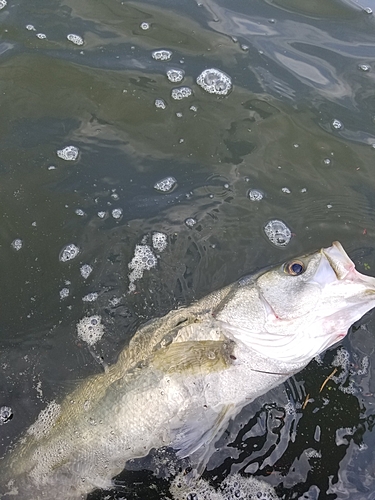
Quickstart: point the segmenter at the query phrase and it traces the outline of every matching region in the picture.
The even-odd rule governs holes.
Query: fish
[[[375,306],[375,278],[360,273],[339,242],[334,242],[331,246],[247,276],[206,296],[187,307],[172,310],[164,317],[152,320],[139,328],[126,348],[121,351],[116,362],[104,372],[85,379],[61,403],[51,401],[24,434],[9,450],[1,462],[0,499],[19,498],[25,500],[53,499],[57,494],[66,500],[81,499],[96,488],[110,489],[114,487],[113,478],[123,470],[128,460],[145,456],[153,449],[168,447],[174,450],[177,458],[188,458],[192,468],[200,475],[214,450],[215,444],[233,418],[250,402],[286,380],[306,366],[313,358],[344,338],[350,326]]]

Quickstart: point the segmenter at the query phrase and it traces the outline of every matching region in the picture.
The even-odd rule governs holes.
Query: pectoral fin
[[[199,475],[201,474],[214,450],[215,443],[220,437],[227,426],[230,419],[235,413],[233,405],[227,405],[220,408],[219,412],[212,408],[205,409],[199,414],[195,413],[189,417],[176,434],[176,438],[172,444],[172,447],[177,450],[177,456],[181,458],[190,457],[191,462],[195,467]]]
[[[166,373],[176,373],[174,372],[194,374],[196,373],[203,374],[226,369],[231,363],[231,357],[234,346],[234,342],[230,340],[216,341],[206,340],[204,341],[190,341],[173,343],[168,346],[157,351],[154,355],[151,363],[156,368]]]

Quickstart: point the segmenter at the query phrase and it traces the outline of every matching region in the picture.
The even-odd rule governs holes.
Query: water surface
[[[82,378],[101,369],[75,328],[84,316],[100,315],[106,332],[95,347],[96,354],[111,364],[141,322],[191,301],[250,272],[340,240],[361,271],[375,275],[374,230],[375,198],[375,93],[374,2],[282,0],[234,0],[120,2],[116,0],[10,0],[0,12],[0,193],[1,314],[0,319],[0,406],[11,406],[14,418],[0,427],[0,455],[51,400],[61,398]],[[203,476],[217,485],[234,472],[254,475],[275,487],[280,499],[375,499],[374,414],[375,314],[369,313],[342,343],[284,385],[249,405],[230,426]],[[157,455],[129,464],[119,482],[118,491],[92,494],[93,498],[159,498],[169,494],[169,479]],[[195,83],[199,73],[208,68],[217,68],[231,77],[233,86],[226,97],[209,93]],[[154,233],[166,234],[166,248],[152,248],[157,261],[139,277],[129,267],[139,245],[152,247]],[[281,219],[293,232],[289,245],[280,248],[269,242],[262,228],[272,219]],[[178,182],[170,192],[155,190],[155,183],[172,176]],[[75,259],[61,261],[61,251],[72,243],[80,250]],[[68,146],[78,147],[78,157],[71,162],[57,155]],[[191,96],[174,100],[171,89],[182,86],[191,88]],[[167,70],[184,70],[184,80],[175,84],[167,79]],[[159,49],[172,52],[169,60],[159,60],[151,55]],[[320,393],[319,388],[337,364],[338,371]],[[264,195],[261,200],[251,201],[249,191],[256,189]],[[82,265],[92,266],[92,272],[85,278]],[[155,100],[162,100],[166,106],[156,107]]]

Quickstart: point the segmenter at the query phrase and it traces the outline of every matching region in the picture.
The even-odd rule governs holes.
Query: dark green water
[[[79,379],[101,369],[77,335],[76,324],[85,315],[100,314],[106,331],[95,352],[110,364],[141,322],[187,303],[251,271],[330,244],[334,240],[341,241],[360,271],[375,275],[375,15],[362,10],[375,4],[333,0],[232,0],[132,2],[113,0],[10,0],[0,12],[0,270],[0,404],[12,407],[14,418],[0,427],[0,454],[32,422],[48,401],[61,398]],[[292,380],[253,403],[233,422],[208,466],[205,477],[218,482],[232,472],[253,473],[275,487],[281,499],[375,499],[374,421],[375,315],[373,311],[354,327],[343,343],[338,374],[319,394],[319,387],[333,370],[337,349],[332,350]],[[167,490],[167,481],[143,470],[153,459],[130,465],[122,478],[130,489],[110,493],[112,498],[161,498]],[[129,293],[129,266],[137,245],[151,242],[153,232],[165,233],[168,243],[154,267],[135,282],[135,292]],[[231,76],[233,87],[231,93],[223,97],[205,92],[195,82],[200,72],[214,66]],[[283,220],[294,234],[286,248],[272,246],[263,232],[264,224],[274,218]],[[170,175],[178,181],[171,193],[156,192],[153,184]],[[81,249],[79,255],[67,263],[59,260],[60,251],[71,242]],[[76,161],[59,159],[56,152],[71,144],[80,150]],[[192,95],[179,101],[171,97],[171,90],[180,85],[191,87]],[[173,67],[186,72],[182,83],[170,83],[165,72]],[[152,51],[165,48],[173,52],[170,61],[154,60]],[[250,201],[249,189],[260,189],[264,194],[262,201]],[[80,47],[65,38],[72,33],[84,38]],[[94,269],[86,280],[79,271],[85,263]],[[91,302],[81,300],[93,291],[99,295]],[[155,107],[155,99],[165,100],[165,110]],[[11,242],[22,239],[22,248],[16,251]],[[111,212],[120,207],[123,215],[117,220]],[[188,217],[197,220],[193,228],[186,225]],[[70,291],[65,299],[59,295],[64,287]],[[341,121],[341,129],[333,126],[334,120]],[[106,498],[98,493],[89,498]]]

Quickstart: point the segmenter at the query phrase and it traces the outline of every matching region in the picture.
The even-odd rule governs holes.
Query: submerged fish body
[[[105,372],[87,379],[60,404],[53,402],[42,411],[37,420],[2,461],[0,481],[0,498],[51,499],[58,493],[63,499],[80,499],[95,488],[111,488],[113,476],[121,472],[127,460],[144,456],[153,448],[168,446],[174,448],[180,457],[188,457],[200,471],[212,453],[214,444],[232,418],[248,403],[282,382],[305,366],[315,356],[345,336],[350,325],[375,305],[375,279],[358,273],[340,244],[336,242],[330,247],[243,279],[209,295],[189,307],[177,310],[140,328],[114,365]]]

